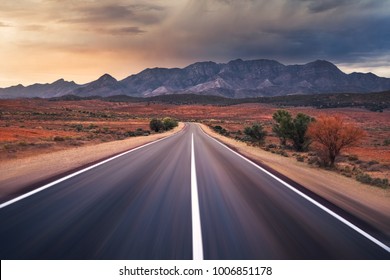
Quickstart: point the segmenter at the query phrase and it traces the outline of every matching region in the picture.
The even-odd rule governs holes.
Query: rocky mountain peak
[[[96,81],[101,82],[117,82],[117,80],[115,78],[108,74],[105,74],[103,75]]]
[[[390,79],[379,77],[371,73],[355,73],[347,75],[331,62],[324,60],[318,60],[302,65],[284,65],[274,60],[263,59],[253,60],[236,59],[225,63],[216,63],[211,61],[199,62],[194,63],[184,68],[156,68],[146,69],[139,73],[118,81],[109,74],[105,74],[95,81],[82,85],[60,79],[52,84],[36,84],[28,87],[18,86],[0,89],[0,98],[29,97],[55,97],[70,94],[81,96],[101,96],[124,95],[144,97],[154,95],[184,93],[211,94],[229,97],[249,97],[300,94],[340,93],[351,92],[359,93],[390,90]]]

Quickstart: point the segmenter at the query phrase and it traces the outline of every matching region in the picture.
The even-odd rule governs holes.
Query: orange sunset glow
[[[121,80],[148,67],[183,67],[193,62],[210,60],[222,62],[237,58],[248,59],[260,58],[277,59],[285,63],[303,63],[316,59],[329,59],[346,72],[372,72],[383,77],[390,77],[389,50],[389,19],[390,3],[386,1],[313,1],[288,0],[266,1],[179,0],[135,1],[124,0],[79,1],[43,0],[2,0],[0,4],[0,88],[19,84],[48,83],[61,78],[81,84],[91,82],[106,72]]]

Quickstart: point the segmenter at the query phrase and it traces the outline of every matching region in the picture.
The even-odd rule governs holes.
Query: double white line
[[[192,215],[192,230],[193,252],[193,260],[203,260],[203,253],[202,234],[201,229],[200,212],[199,207],[198,190],[196,172],[195,162],[194,145],[194,136],[192,132],[191,151],[191,193]]]

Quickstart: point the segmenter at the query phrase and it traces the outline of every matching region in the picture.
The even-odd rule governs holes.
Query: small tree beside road
[[[262,125],[258,123],[254,123],[251,127],[245,127],[244,131],[245,137],[248,141],[260,144],[264,143],[265,138],[267,134]]]
[[[294,119],[288,111],[282,110],[278,110],[273,114],[273,118],[275,122],[273,128],[273,132],[280,138],[281,145],[285,146],[287,144],[287,140],[291,140],[293,145],[294,149],[298,151],[306,151],[310,143],[309,139],[306,134],[308,126],[314,119],[307,115],[302,113],[298,113]]]
[[[322,158],[325,163],[332,167],[333,167],[336,159],[340,154],[342,150],[348,147],[356,146],[363,138],[366,134],[363,130],[351,124],[346,124],[340,116],[321,116],[314,122],[309,125],[308,132],[308,136],[322,148],[323,152]]]
[[[306,151],[308,148],[310,143],[310,139],[307,135],[307,130],[309,125],[314,119],[309,116],[302,113],[298,113],[296,117],[294,118],[293,123],[293,128],[292,133],[290,137],[293,143],[295,150],[300,151]]]
[[[273,132],[279,137],[281,145],[285,146],[288,138],[289,138],[292,133],[293,129],[293,125],[292,118],[291,114],[287,111],[283,110],[278,110],[273,114],[273,118],[276,123],[274,124],[273,128]]]
[[[150,121],[149,127],[150,125],[150,129],[156,132],[159,132],[163,130],[164,129],[164,125],[162,121],[158,119],[154,118]]]

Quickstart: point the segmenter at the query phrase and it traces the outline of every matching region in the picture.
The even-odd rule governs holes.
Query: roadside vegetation
[[[178,126],[178,121],[174,119],[169,117],[164,117],[166,118],[160,119],[154,118],[150,121],[149,126],[151,130],[157,133],[170,130]]]
[[[361,129],[350,124],[346,124],[340,116],[323,116],[310,125],[307,135],[307,138],[315,142],[317,145],[318,154],[320,154],[324,164],[334,168],[336,158],[338,157],[345,148],[356,146],[367,134]]]
[[[365,172],[379,170],[382,166],[376,161],[364,162],[354,155],[347,155],[343,153],[349,148],[358,146],[365,138],[367,134],[364,130],[352,124],[347,123],[342,117],[337,115],[331,116],[322,115],[316,119],[308,115],[298,112],[294,118],[290,112],[283,110],[277,110],[272,117],[271,133],[267,132],[265,125],[257,122],[243,128],[243,134],[241,130],[235,131],[229,131],[220,125],[213,126],[214,131],[223,135],[245,142],[249,145],[260,147],[266,151],[286,157],[294,157],[299,162],[305,162],[310,165],[335,171],[345,176],[354,178],[358,181],[367,184],[383,188],[390,187],[388,178],[375,178]],[[266,142],[267,136],[273,136],[279,138],[279,144]],[[384,145],[388,144],[385,139]]]

